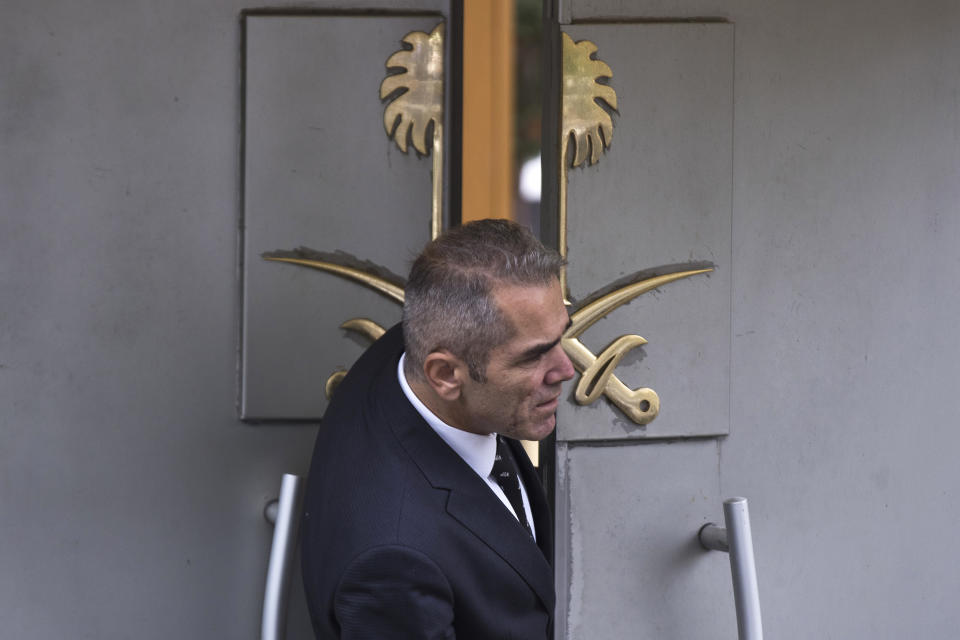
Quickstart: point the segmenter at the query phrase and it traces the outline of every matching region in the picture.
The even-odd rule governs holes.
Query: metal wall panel
[[[719,435],[729,432],[732,141],[733,111],[733,24],[699,24],[575,25],[564,29],[577,41],[587,39],[599,46],[595,57],[610,65],[619,102],[611,146],[595,165],[569,171],[568,204],[568,280],[573,306],[637,272],[659,274],[711,266],[714,272],[670,283],[614,311],[584,333],[583,342],[596,354],[621,335],[636,333],[649,343],[627,355],[615,373],[630,388],[650,387],[660,395],[661,407],[658,417],[645,426],[635,424],[604,399],[584,408],[568,402],[560,407],[558,439],[577,440]]]
[[[729,564],[725,553],[706,554],[695,537],[700,527],[709,521],[721,523],[716,440],[704,440],[684,443],[635,443],[618,446],[562,445],[558,452],[558,492],[561,497],[557,517],[560,561],[559,577],[571,586],[559,595],[558,619],[564,638],[589,639],[734,637],[736,625],[729,585]],[[716,636],[703,635],[702,628],[718,630]]]
[[[353,317],[366,317],[388,328],[400,319],[400,305],[379,294],[329,274],[299,266],[263,261],[261,253],[304,246],[323,252],[342,251],[360,261],[371,261],[404,279],[411,259],[430,238],[431,192],[431,159],[418,157],[412,148],[405,155],[386,134],[383,124],[384,105],[377,95],[389,55],[405,46],[400,41],[410,31],[430,32],[442,19],[438,16],[253,15],[246,18],[245,77],[244,256],[243,417],[247,419],[318,419],[326,407],[324,382],[335,370],[348,368],[369,343],[360,337],[346,336],[339,324]]]

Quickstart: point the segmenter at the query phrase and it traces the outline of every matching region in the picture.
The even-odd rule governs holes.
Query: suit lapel
[[[541,550],[488,487],[482,485],[485,493],[451,488],[447,506],[448,513],[471,531],[517,571],[541,600],[548,611],[553,611],[555,604],[555,596],[552,570]]]
[[[547,558],[552,532],[549,515],[539,482],[525,454],[516,442],[512,442],[535,517],[538,537],[546,543],[545,549],[539,548],[486,484],[428,425],[404,396],[396,379],[396,359],[392,367],[385,367],[378,381],[371,390],[374,394],[372,401],[381,407],[381,419],[389,423],[394,434],[434,488],[448,490],[447,512],[488,546],[515,570],[539,597],[548,611],[553,611],[555,603],[553,572]]]

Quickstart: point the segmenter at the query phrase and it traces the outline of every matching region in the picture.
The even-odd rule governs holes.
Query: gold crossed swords
[[[658,415],[660,403],[658,394],[651,388],[630,389],[612,373],[629,350],[647,343],[643,337],[631,334],[618,337],[597,356],[578,339],[585,330],[615,309],[642,294],[677,280],[712,271],[711,267],[677,272],[651,277],[623,286],[583,306],[570,314],[571,324],[561,339],[562,347],[581,375],[575,390],[575,401],[581,405],[590,405],[603,394],[637,424],[646,425]],[[355,268],[321,260],[264,255],[265,260],[289,263],[325,271],[366,286],[401,304],[405,301],[403,288],[371,273]],[[369,319],[355,318],[342,323],[341,328],[354,331],[376,341],[386,330]],[[329,397],[346,372],[337,370],[326,382],[326,392]]]

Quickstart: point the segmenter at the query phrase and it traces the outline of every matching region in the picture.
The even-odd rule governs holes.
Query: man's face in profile
[[[513,337],[491,350],[486,369],[486,382],[480,383],[470,379],[465,382],[462,392],[462,400],[471,431],[482,433],[496,432],[512,438],[539,441],[552,432],[556,422],[555,415],[563,382],[574,376],[573,365],[560,346],[560,338],[570,322],[558,280],[545,285],[527,286],[500,284],[494,288],[493,299],[514,329]]]

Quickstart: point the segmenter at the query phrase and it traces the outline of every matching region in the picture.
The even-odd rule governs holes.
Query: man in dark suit
[[[559,343],[569,322],[558,280],[562,258],[544,247],[524,227],[505,221],[485,220],[451,230],[427,246],[415,262],[406,287],[403,322],[385,333],[355,364],[337,390],[321,424],[308,480],[302,534],[303,574],[312,619],[317,638],[432,638],[545,640],[551,636],[554,604],[551,518],[542,487],[518,439],[540,440],[553,431],[562,382],[573,377],[573,367]]]

